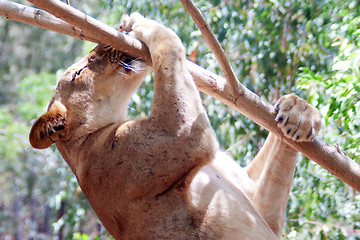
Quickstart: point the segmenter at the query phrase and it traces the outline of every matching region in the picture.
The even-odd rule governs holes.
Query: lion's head
[[[47,113],[43,114],[34,124],[30,133],[30,142],[33,147],[41,149],[49,147],[54,142],[60,139],[67,140],[73,135],[75,130],[83,133],[89,133],[109,124],[126,120],[128,104],[131,96],[141,83],[143,79],[150,69],[144,62],[135,59],[107,45],[99,44],[94,50],[74,64],[65,71],[58,84],[57,88],[49,105]]]

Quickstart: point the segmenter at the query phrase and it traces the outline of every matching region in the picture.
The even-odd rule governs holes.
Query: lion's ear
[[[37,119],[32,128],[29,137],[31,145],[35,148],[42,149],[46,148],[50,146],[55,142],[66,135],[66,114],[67,108],[59,101],[55,101],[49,109],[47,113],[43,114],[39,119]]]

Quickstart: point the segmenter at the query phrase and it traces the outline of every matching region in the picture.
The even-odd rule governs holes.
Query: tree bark
[[[82,30],[78,29],[63,21],[44,11],[13,2],[4,0],[0,0],[0,15],[8,19],[14,20],[20,22],[32,25],[53,31],[64,34],[84,40],[95,42],[99,42],[97,39],[91,38],[85,34]]]
[[[341,152],[339,148],[331,146],[318,137],[312,142],[295,142],[283,136],[282,132],[278,129],[272,106],[260,99],[260,97],[253,93],[238,82],[235,87],[230,85],[224,78],[212,73],[193,63],[188,61],[188,68],[192,75],[199,90],[210,95],[236,110],[261,126],[283,138],[294,148],[326,169],[332,174],[358,191],[360,191],[360,165]],[[37,6],[47,11],[60,19],[51,17],[42,10],[35,9],[17,4],[15,10],[9,10],[9,5],[14,7],[14,3],[4,0],[0,0],[0,15],[10,19],[23,22],[86,40],[97,42],[103,42],[112,46],[134,57],[151,64],[151,58],[148,50],[145,45],[139,41],[121,33],[101,22],[84,14],[60,1],[48,0],[28,0]],[[19,12],[18,8],[30,8],[30,10]],[[38,22],[39,16],[41,16],[41,24]],[[77,34],[78,30],[82,34]]]

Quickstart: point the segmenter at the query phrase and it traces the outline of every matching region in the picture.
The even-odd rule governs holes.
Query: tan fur
[[[154,97],[152,111],[148,118],[127,120],[127,110],[129,99],[150,69],[141,61],[132,61],[131,68],[122,61],[128,59],[117,51],[101,44],[88,55],[66,70],[49,105],[49,110],[36,121],[30,133],[31,144],[37,148],[45,148],[55,142],[60,152],[76,176],[83,191],[106,229],[117,239],[279,239],[285,216],[286,205],[294,171],[297,152],[271,133],[264,146],[251,164],[243,169],[228,156],[220,151],[215,136],[202,105],[197,89],[186,67],[185,50],[175,33],[154,21],[145,19],[136,13],[123,18],[121,29],[144,42],[149,48],[153,63],[154,77]],[[278,124],[286,135],[300,141],[311,141],[320,128],[320,118],[317,110],[295,95],[281,97],[276,107]]]

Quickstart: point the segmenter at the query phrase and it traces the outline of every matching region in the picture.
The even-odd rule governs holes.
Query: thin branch
[[[289,145],[301,152],[306,156],[314,161],[334,175],[358,191],[360,191],[360,166],[344,154],[337,148],[331,146],[318,138],[313,142],[298,143],[283,137],[282,133],[278,128],[274,118],[273,107],[259,98],[259,97],[246,88],[242,91],[231,93],[228,92],[229,86],[225,79],[212,73],[193,63],[188,60],[187,65],[189,70],[194,78],[198,88],[202,91],[221,101],[232,108],[238,111],[269,131],[273,132],[287,141]],[[98,27],[96,22],[92,20],[92,24],[88,25],[86,30],[79,26],[79,23],[87,23],[90,17],[80,12],[79,15],[68,13],[74,10],[72,7],[65,4],[66,8],[62,12],[61,18],[66,21],[72,26],[75,26],[84,31],[84,36],[94,37],[93,33],[97,33],[96,39],[108,44],[113,43],[112,46],[129,54],[134,57],[142,57],[142,59],[151,59],[147,48],[139,41],[130,37],[119,33],[115,33],[112,28],[109,32],[106,31],[112,27]],[[60,1],[48,0],[33,0],[33,4],[43,4],[44,10],[53,12],[59,9]],[[53,25],[50,30],[57,31],[57,24],[50,22],[47,24],[38,25],[36,18],[33,16],[34,20],[26,23],[46,28],[49,25]],[[45,6],[47,2],[52,2],[52,6]],[[64,34],[73,35],[73,30]],[[9,1],[0,0],[0,4]],[[4,12],[0,10],[0,15]],[[6,17],[10,15],[2,15]],[[60,31],[64,31],[63,27]],[[125,39],[126,41],[119,43]],[[101,32],[108,32],[104,34]]]
[[[199,9],[195,5],[192,0],[180,0],[183,5],[185,9],[190,15],[198,27],[202,34],[206,42],[209,46],[211,50],[214,54],[219,64],[221,70],[225,78],[230,86],[230,90],[236,92],[242,91],[244,87],[240,85],[238,80],[226,56],[224,51],[221,46],[215,35],[206,21],[203,15]]]

